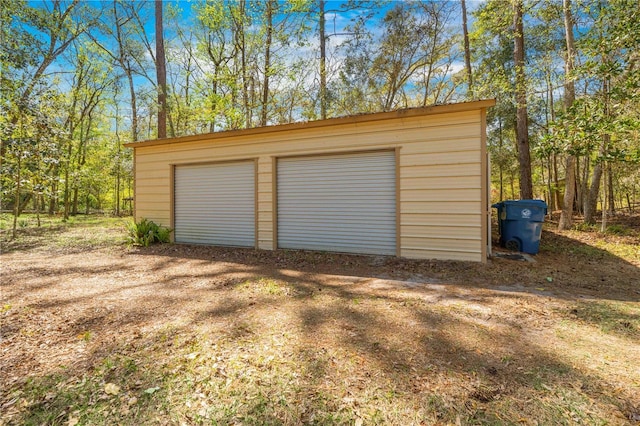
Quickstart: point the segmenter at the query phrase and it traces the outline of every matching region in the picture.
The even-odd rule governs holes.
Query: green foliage
[[[605,231],[606,234],[618,235],[623,236],[632,235],[632,230],[627,227],[623,225],[618,224],[614,224],[607,227]]]
[[[17,198],[23,201],[19,209],[74,213],[123,208],[122,198],[132,196],[132,154],[121,145],[132,140],[154,138],[157,96],[151,36],[145,23],[153,19],[152,2],[116,1],[106,10],[91,2],[30,2],[23,0],[0,0],[0,138],[3,144],[0,165],[0,201],[5,209],[11,209]],[[493,171],[494,191],[504,196],[518,190],[518,150],[515,140],[515,115],[512,5],[502,0],[486,0],[471,9],[470,43],[474,92],[467,92],[460,66],[462,48],[459,3],[437,1],[403,2],[351,0],[325,3],[325,101],[329,117],[473,99],[496,98],[496,106],[487,110],[487,139]],[[564,68],[566,49],[562,1],[525,2],[526,85],[530,139],[535,161],[533,173],[536,196],[562,195],[566,154],[577,156],[580,168],[579,200],[584,198],[596,165],[604,162],[612,178],[615,203],[637,204],[640,178],[640,77],[637,52],[640,41],[640,14],[635,0],[613,0],[606,2],[570,1],[578,61],[568,77]],[[167,32],[176,36],[167,41],[169,136],[176,136],[262,125],[264,119],[268,125],[320,118],[320,6],[315,0],[240,1],[210,0],[165,5]],[[562,89],[566,80],[575,82],[575,106],[564,110]],[[273,38],[267,48],[265,41],[267,33]],[[180,8],[193,8],[190,14]]]
[[[597,232],[598,228],[595,224],[590,224],[582,222],[574,224],[573,229],[577,231],[586,232]]]
[[[168,228],[158,225],[152,221],[143,218],[140,222],[135,222],[133,221],[128,224],[128,231],[129,233],[128,240],[131,244],[146,247],[154,243],[169,243],[172,230]]]

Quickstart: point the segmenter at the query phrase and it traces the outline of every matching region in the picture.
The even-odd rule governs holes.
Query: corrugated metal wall
[[[176,227],[175,210],[171,208],[176,184],[171,169],[201,162],[227,162],[253,161],[257,162],[256,217],[257,246],[262,249],[274,249],[278,246],[277,207],[277,163],[310,155],[342,154],[370,151],[396,151],[398,183],[397,241],[399,249],[398,255],[404,257],[485,261],[486,257],[487,231],[487,182],[485,126],[486,108],[493,105],[494,101],[479,101],[470,103],[429,107],[422,110],[384,113],[307,123],[302,123],[128,144],[135,149],[135,195],[136,219],[147,218],[165,226]]]
[[[255,161],[230,163],[177,166],[175,170],[174,214],[175,238],[176,242],[251,247],[255,246]]]
[[[285,248],[391,255],[396,254],[396,186],[395,153],[391,151],[279,159],[277,165],[277,187],[278,247]]]

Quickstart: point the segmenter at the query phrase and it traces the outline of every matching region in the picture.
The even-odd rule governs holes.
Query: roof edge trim
[[[349,124],[357,124],[372,121],[415,117],[440,114],[478,110],[496,105],[496,99],[474,101],[403,109],[387,112],[370,113],[304,122],[298,122],[245,129],[231,130],[170,138],[125,143],[124,147],[133,148],[191,142],[221,139],[232,137],[263,134],[277,132],[316,128]]]

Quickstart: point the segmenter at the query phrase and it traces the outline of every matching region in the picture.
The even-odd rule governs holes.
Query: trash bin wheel
[[[505,248],[511,251],[519,251],[520,249],[520,245],[518,241],[516,240],[510,240],[505,243]]]

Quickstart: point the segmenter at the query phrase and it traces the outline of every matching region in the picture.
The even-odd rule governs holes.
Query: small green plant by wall
[[[166,227],[158,225],[152,221],[143,218],[138,222],[133,221],[128,224],[128,242],[133,245],[146,247],[154,243],[169,243],[172,230]]]

